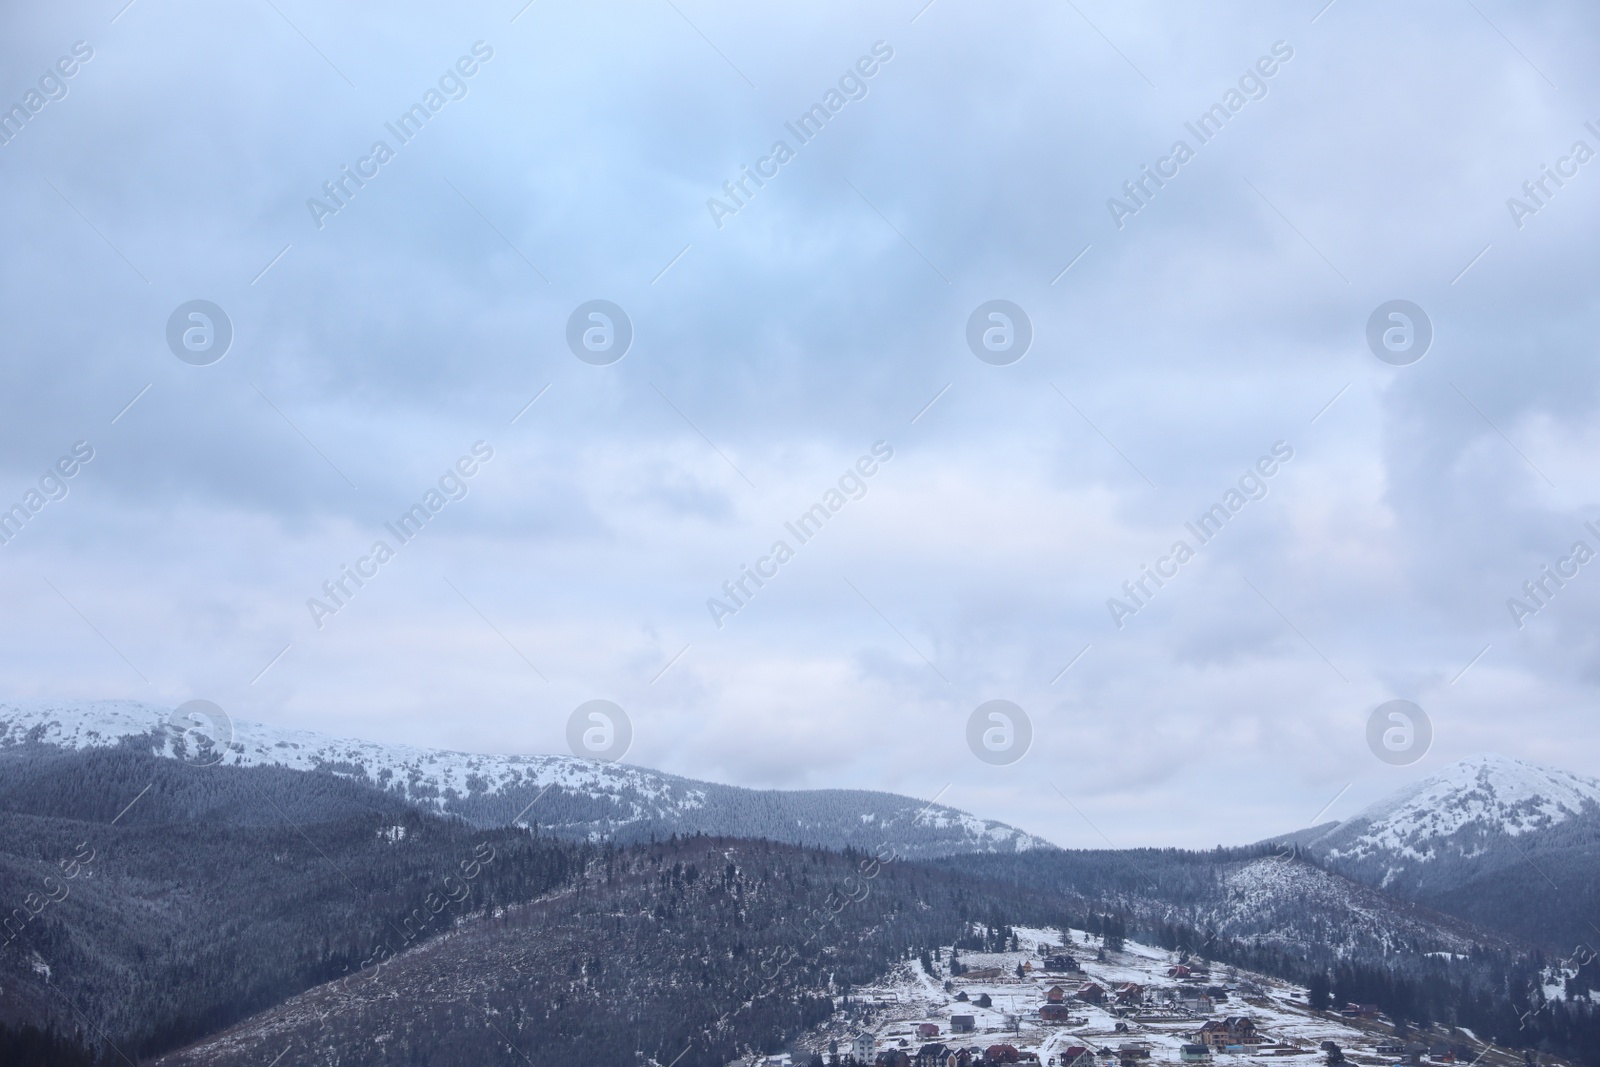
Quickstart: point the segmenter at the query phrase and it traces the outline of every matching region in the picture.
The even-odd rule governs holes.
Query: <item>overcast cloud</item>
[[[1594,774],[1600,563],[1584,566],[1535,613],[1515,620],[1506,603],[1600,524],[1594,237],[1600,200],[1600,131],[1592,5],[1468,0],[1205,5],[903,3],[740,5],[695,0],[468,5],[75,1],[0,14],[0,105],[24,107],[0,148],[1,504],[18,503],[81,440],[94,454],[0,551],[0,687],[7,696],[214,700],[236,717],[363,738],[473,751],[565,752],[567,715],[589,698],[615,699],[633,718],[632,763],[748,787],[875,787],[944,801],[1074,846],[1235,843],[1334,817],[1459,757],[1493,751]],[[1026,709],[1035,737],[1020,763],[990,767],[967,750],[967,716],[996,697]],[[1367,748],[1368,714],[1394,697],[1420,704],[1435,734],[1420,762],[1390,767]],[[1021,306],[1034,331],[1026,357],[1003,367],[976,359],[964,336],[975,307],[998,298]],[[596,367],[567,348],[568,315],[593,298],[620,304],[635,331],[625,358]],[[168,350],[167,318],[195,298],[221,306],[234,335],[221,361],[194,367]],[[1395,298],[1421,306],[1434,335],[1421,361],[1390,366],[1367,346],[1368,316]],[[385,530],[480,443],[493,454],[408,544]],[[893,453],[803,546],[785,530],[878,443]],[[1185,529],[1277,447],[1292,452],[1208,544]],[[306,603],[383,538],[396,552],[337,612],[316,619]],[[715,620],[706,603],[783,538],[795,552],[737,612]],[[1133,615],[1107,608],[1181,537],[1197,550]],[[786,128],[833,89],[845,103],[806,144]],[[404,144],[388,127],[433,89],[441,105]],[[377,171],[335,202],[323,189],[345,167]],[[1186,127],[1220,102],[1228,121],[1204,143]],[[1147,165],[1175,175],[1128,198]],[[777,173],[729,197],[745,166]]]

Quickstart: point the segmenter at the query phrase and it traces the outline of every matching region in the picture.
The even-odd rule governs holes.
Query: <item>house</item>
[[[1079,988],[1075,994],[1076,998],[1088,1003],[1099,1004],[1105,1000],[1106,990],[1097,983],[1090,982]]]
[[[986,1063],[1014,1063],[1020,1061],[1020,1053],[1013,1045],[1003,1043],[990,1045],[984,1052],[982,1060]]]
[[[1054,985],[1045,991],[1046,1000],[1051,1003],[1060,1003],[1064,1001],[1065,997],[1065,991],[1060,985]]]
[[[1348,1003],[1338,1012],[1341,1016],[1346,1018],[1377,1019],[1380,1013],[1378,1006],[1374,1004],[1364,1004]]]
[[[1185,965],[1175,965],[1167,968],[1166,977],[1174,979],[1184,979],[1189,978],[1191,973],[1189,967]]]
[[[1116,990],[1115,996],[1117,1004],[1128,1005],[1135,1005],[1141,1002],[1143,993],[1142,987],[1135,983],[1125,983]]]
[[[1043,969],[1048,972],[1052,971],[1068,973],[1079,973],[1081,969],[1077,961],[1073,956],[1066,954],[1053,954],[1044,958]]]
[[[938,1025],[930,1022],[924,1022],[917,1025],[917,1036],[920,1038],[928,1038],[940,1035],[940,1029]]]
[[[851,1042],[850,1052],[859,1064],[868,1064],[874,1061],[875,1038],[872,1034],[863,1032],[858,1034]]]
[[[889,1049],[877,1054],[875,1067],[911,1067],[911,1057],[902,1049]]]
[[[1211,1053],[1209,1048],[1206,1044],[1184,1043],[1181,1048],[1181,1060],[1186,1063],[1202,1063],[1208,1061]]]
[[[1119,1067],[1135,1067],[1140,1061],[1149,1060],[1151,1052],[1150,1047],[1147,1043],[1139,1042],[1123,1042],[1117,1050],[1117,1058]]]
[[[1070,1015],[1071,1011],[1069,1005],[1062,1003],[1047,1003],[1040,1006],[1039,1011],[1041,1023],[1071,1024],[1072,1020]]]
[[[1195,989],[1185,988],[1177,991],[1174,1002],[1177,1007],[1192,1014],[1199,1015],[1210,1015],[1214,1009],[1214,1003],[1210,996]]]
[[[961,990],[956,993],[954,999],[959,1002],[969,1002],[969,996],[965,990]]]
[[[1060,1054],[1057,1061],[1060,1067],[1092,1067],[1093,1057],[1091,1050],[1084,1046],[1075,1045],[1064,1049]]]
[[[1214,1050],[1225,1050],[1231,1047],[1259,1044],[1261,1039],[1252,1019],[1247,1016],[1229,1016],[1224,1019],[1209,1021],[1203,1025],[1197,1034],[1198,1041]]]
[[[986,1008],[992,1007],[992,999],[988,993],[980,993],[973,1002],[976,1006]]]
[[[950,1016],[950,1029],[952,1033],[970,1033],[975,1031],[975,1016],[968,1014]]]
[[[1378,1045],[1375,1050],[1377,1055],[1382,1056],[1398,1057],[1404,1055],[1405,1051],[1405,1045],[1395,1042],[1385,1042]]]
[[[1214,1002],[1225,1002],[1228,998],[1228,994],[1227,990],[1224,986],[1216,985],[1206,986],[1206,993]]]
[[[946,1067],[946,1060],[950,1051],[943,1043],[929,1043],[921,1046],[915,1059],[916,1067]]]

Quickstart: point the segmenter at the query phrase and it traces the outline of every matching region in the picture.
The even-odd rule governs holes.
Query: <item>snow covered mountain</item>
[[[1453,857],[1470,859],[1483,854],[1499,838],[1520,838],[1548,831],[1571,820],[1594,816],[1600,809],[1600,781],[1502,756],[1479,756],[1456,762],[1438,774],[1393,794],[1310,842],[1331,859],[1352,862],[1376,858],[1389,865],[1386,877],[1399,876],[1407,867]]]
[[[1594,936],[1589,924],[1600,901],[1595,888],[1600,879],[1600,780],[1500,756],[1478,756],[1450,765],[1438,774],[1392,794],[1344,823],[1285,836],[1349,877],[1480,924],[1551,944]]]
[[[908,858],[986,851],[1012,852],[1053,846],[1020,830],[951,808],[888,793],[854,790],[777,791],[748,789],[698,781],[643,768],[566,756],[470,754],[354,740],[236,720],[231,723],[224,751],[196,753],[189,739],[169,727],[171,709],[130,701],[43,702],[0,702],[0,751],[38,746],[68,750],[129,745],[188,762],[242,767],[275,765],[297,770],[329,773],[362,782],[427,810],[457,815],[479,826],[537,825],[540,831],[573,838],[634,840],[700,832],[842,848],[848,846],[872,850],[886,843]]]

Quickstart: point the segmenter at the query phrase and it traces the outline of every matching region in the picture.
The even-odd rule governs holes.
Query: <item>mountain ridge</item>
[[[319,771],[368,784],[429,812],[458,816],[477,826],[536,825],[543,831],[567,838],[636,840],[695,832],[869,849],[888,842],[907,857],[1055,848],[1048,841],[1010,826],[950,807],[886,792],[842,789],[761,790],[701,781],[646,768],[569,756],[472,754],[332,737],[314,732],[235,720],[217,761],[226,766],[274,765],[296,770]],[[171,710],[133,701],[0,702],[0,751],[28,745],[77,750],[133,744],[179,760],[188,754],[169,724]]]
[[[898,854],[688,833],[641,843],[575,841],[503,824],[487,830],[373,787],[365,777],[277,765],[200,765],[173,756],[169,738],[134,731],[160,710],[139,705],[128,724],[79,719],[91,743],[75,750],[48,743],[74,732],[55,712],[48,723],[0,718],[0,900],[17,903],[12,944],[0,946],[0,1026],[45,1025],[91,1044],[107,1038],[138,1057],[172,1052],[171,1063],[259,1063],[298,1047],[287,1062],[396,1063],[395,1047],[417,1051],[411,1062],[524,1062],[483,1025],[487,1017],[514,1040],[575,1053],[612,1042],[610,1062],[634,1062],[639,1049],[668,1062],[694,1040],[707,1067],[744,1042],[765,1045],[825,1016],[840,995],[980,923],[985,945],[1009,938],[1008,923],[1060,924],[1073,915],[1108,938],[1142,930],[1170,951],[1192,950],[1217,962],[1301,976],[1330,970],[1347,999],[1385,1001],[1410,1017],[1425,994],[1434,1011],[1471,1011],[1512,972],[1517,990],[1544,977],[1522,948],[1321,868],[1307,853],[1272,849],[970,852],[924,861]],[[268,1040],[219,1052],[241,1025]],[[1521,1033],[1514,1011],[1504,1008],[1505,1031]],[[87,1032],[74,1009],[105,1033]],[[210,1052],[174,1052],[197,1041]]]

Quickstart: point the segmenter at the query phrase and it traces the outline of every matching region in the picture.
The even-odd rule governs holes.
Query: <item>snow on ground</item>
[[[936,978],[915,961],[900,964],[882,983],[850,991],[851,1010],[837,1012],[831,1021],[796,1043],[797,1062],[804,1065],[813,1049],[827,1058],[829,1042],[837,1040],[842,1056],[857,1033],[872,1033],[876,1051],[898,1048],[913,1056],[930,1041],[981,1051],[994,1044],[1009,1044],[1046,1067],[1072,1045],[1088,1047],[1101,1067],[1118,1063],[1099,1054],[1133,1041],[1148,1044],[1150,1066],[1181,1064],[1181,1046],[1198,1040],[1197,1031],[1207,1020],[1250,1015],[1265,1042],[1256,1051],[1213,1054],[1213,1067],[1245,1067],[1265,1061],[1281,1061],[1293,1067],[1323,1065],[1322,1041],[1335,1041],[1353,1065],[1392,1065],[1397,1057],[1377,1054],[1377,1046],[1395,1040],[1387,1024],[1314,1013],[1306,1006],[1304,988],[1250,972],[1216,964],[1207,977],[1182,981],[1167,976],[1177,954],[1130,941],[1098,962],[1099,938],[1086,939],[1086,932],[1015,927],[1021,951],[996,953],[959,952],[959,960],[970,970],[999,969],[1000,977],[949,976],[950,947],[941,948]],[[1167,1007],[1169,995],[1181,988],[1202,990],[1221,986],[1227,994],[1208,1015],[1196,1015]],[[1040,944],[1064,945],[1064,951],[1080,962],[1082,974],[1044,973]],[[1072,1020],[1064,1024],[1041,1022],[1039,1008],[1052,985],[1062,987]],[[1120,1015],[1114,1011],[1110,994],[1129,982],[1145,990],[1145,1006]],[[1078,1001],[1074,992],[1091,981],[1109,992],[1104,1007]],[[951,1015],[974,1015],[974,1033],[951,1033]],[[1448,1038],[1441,1032],[1426,1036],[1432,1043],[1478,1044],[1460,1031]],[[918,1036],[920,1023],[938,1026],[937,1037]],[[987,1009],[974,1003],[985,993],[992,999]],[[1503,1067],[1497,1055],[1482,1062]]]
[[[1473,825],[1515,836],[1544,829],[1573,817],[1600,804],[1600,781],[1498,755],[1473,757],[1448,766],[1438,774],[1382,800],[1350,820],[1350,825],[1363,824],[1360,834],[1329,853],[1330,857],[1359,858],[1373,853],[1392,852],[1413,860],[1428,860],[1435,855],[1433,843]]]

